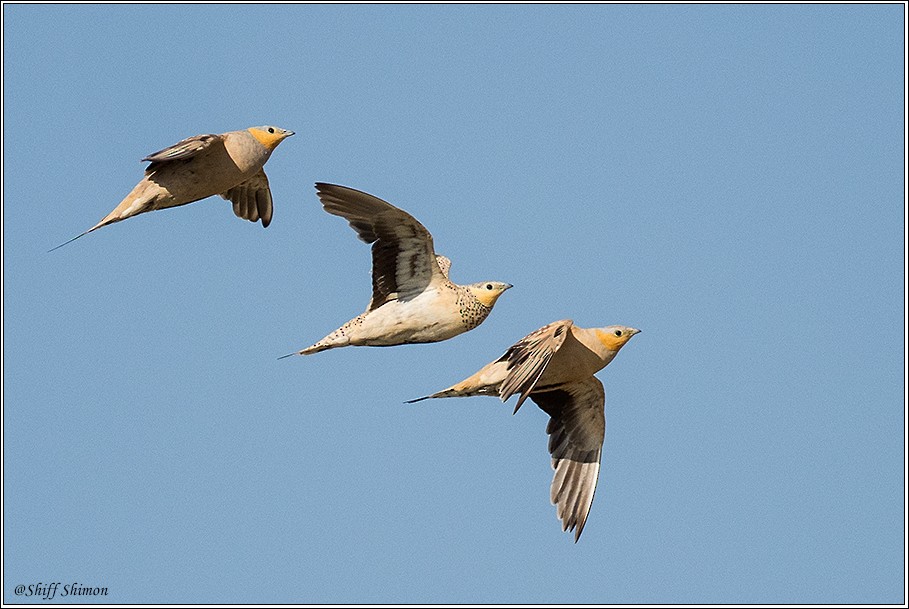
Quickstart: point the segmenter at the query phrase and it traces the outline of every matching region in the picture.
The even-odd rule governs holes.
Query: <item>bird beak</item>
[[[632,328],[631,331],[632,336],[641,332],[641,330],[640,329],[636,329]]]
[[[505,284],[505,287],[503,291],[509,289],[513,287],[513,285],[511,284]]]
[[[285,135],[285,137],[289,137],[295,135],[295,132],[293,131],[287,131]]]

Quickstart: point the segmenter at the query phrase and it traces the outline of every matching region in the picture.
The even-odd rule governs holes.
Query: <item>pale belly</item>
[[[429,291],[409,301],[395,301],[389,302],[361,318],[348,331],[352,345],[386,346],[404,343],[421,343],[442,341],[462,333],[467,329],[458,312],[453,306],[447,306],[437,291]]]

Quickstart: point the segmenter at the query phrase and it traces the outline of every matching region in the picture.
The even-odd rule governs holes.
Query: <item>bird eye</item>
[[[273,127],[269,127],[268,130],[268,132],[273,134],[275,131]]]
[[[622,336],[622,332],[621,330],[617,330],[614,332],[615,336],[620,337]]]
[[[487,290],[492,290],[493,288],[492,284],[487,284],[486,287]]]

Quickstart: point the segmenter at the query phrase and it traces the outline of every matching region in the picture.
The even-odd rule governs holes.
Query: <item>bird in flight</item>
[[[150,161],[144,177],[113,211],[91,228],[53,249],[56,249],[100,228],[145,212],[184,205],[215,195],[231,201],[236,216],[254,222],[261,221],[264,228],[270,224],[273,213],[272,198],[268,180],[263,168],[275,148],[295,132],[271,126],[262,126],[219,134],[208,134],[193,136],[145,157],[141,161]]]
[[[621,348],[640,330],[618,325],[587,329],[576,326],[571,320],[561,320],[549,324],[531,333],[513,345],[499,358],[483,367],[473,375],[445,390],[410,401],[410,403],[432,398],[463,397],[482,395],[497,396],[504,402],[515,394],[519,395],[514,414],[528,397],[550,416],[547,431],[554,475],[550,491],[550,500],[556,507],[563,531],[575,531],[575,543],[579,539],[587,520],[598,478],[605,431],[605,393],[602,383],[593,375],[611,362]]]
[[[347,346],[388,346],[442,341],[477,327],[484,321],[503,292],[513,286],[497,281],[487,281],[460,286],[449,280],[450,259],[435,253],[431,234],[421,223],[408,213],[372,195],[347,187],[324,183],[316,183],[317,194],[326,212],[346,219],[362,241],[372,244],[372,298],[364,313],[355,317],[311,346],[286,356],[314,354],[325,350]]]

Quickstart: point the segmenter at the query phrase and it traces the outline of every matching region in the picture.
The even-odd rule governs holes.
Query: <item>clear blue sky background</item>
[[[903,10],[898,5],[277,6],[4,6],[3,246],[4,602],[42,601],[14,596],[14,585],[56,582],[109,587],[108,602],[904,603]],[[608,426],[598,493],[580,544],[562,532],[547,496],[551,477],[543,411],[481,398],[402,404],[468,376],[528,332],[563,317],[588,327],[619,323],[644,329],[603,372]],[[341,220],[323,213],[312,187],[317,179],[367,190],[411,212],[430,229],[457,282],[498,279],[515,284],[482,327],[445,343],[389,348],[351,348],[279,361],[362,311],[369,299],[369,250]],[[189,136],[270,123],[296,131],[267,164],[276,207],[269,229],[238,220],[218,197],[110,226],[50,254],[47,250],[94,224],[117,204],[143,174],[142,156]]]

